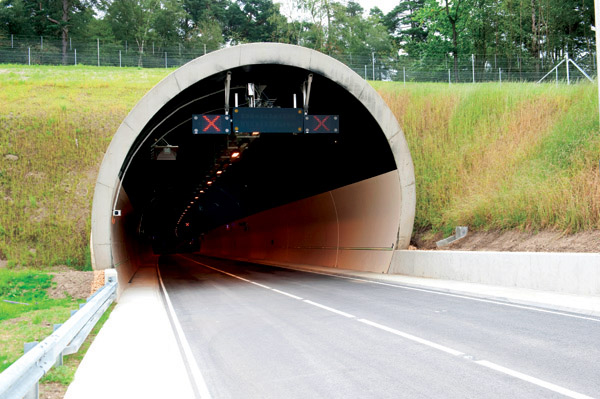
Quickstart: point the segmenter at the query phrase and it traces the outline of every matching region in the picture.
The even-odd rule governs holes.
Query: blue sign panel
[[[192,122],[193,134],[229,134],[231,127],[230,117],[227,115],[193,115]]]
[[[298,108],[234,108],[232,116],[233,122],[233,131],[236,133],[250,133],[254,132],[263,133],[302,133],[303,129],[303,114],[302,109]]]

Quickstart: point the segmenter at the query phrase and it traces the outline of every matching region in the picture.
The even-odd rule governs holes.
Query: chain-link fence
[[[595,54],[588,54],[584,56],[572,57],[570,62],[564,62],[567,54],[541,58],[521,57],[509,57],[496,54],[467,54],[455,57],[443,54],[419,58],[397,55],[371,53],[369,54],[329,54],[347,65],[360,75],[369,80],[386,80],[406,82],[437,82],[458,83],[471,82],[538,81],[545,77],[545,81],[553,80],[557,81],[572,82],[597,76]],[[9,63],[31,65],[84,65],[126,67],[169,68],[178,67],[209,52],[216,50],[201,43],[194,44],[184,43],[166,45],[152,42],[140,44],[126,41],[120,44],[99,40],[88,42],[69,39],[63,51],[64,44],[59,40],[42,37],[32,38],[11,36],[0,37],[0,63]]]

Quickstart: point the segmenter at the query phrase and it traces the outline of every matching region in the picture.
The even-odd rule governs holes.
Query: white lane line
[[[401,285],[401,283],[395,284],[388,283],[359,278],[340,275],[303,269],[282,265],[275,266],[271,265],[267,265],[269,266],[292,270],[308,273],[315,274],[368,283],[396,288],[415,291],[423,292],[432,294],[452,297],[474,301],[528,310],[544,313],[552,314],[596,322],[600,322],[600,318],[588,317],[557,311],[548,310],[531,306],[515,304],[488,299],[479,298],[463,295],[437,291],[433,288],[431,289],[419,288]]]
[[[212,399],[205,381],[193,355],[190,345],[186,338],[171,301],[163,281],[158,264],[157,269],[159,280],[173,323],[181,344],[183,352],[188,364],[193,378],[201,399]]]
[[[303,298],[300,297],[289,293],[272,288],[271,289],[271,290],[277,293],[293,298],[298,300],[302,300]]]
[[[562,387],[513,370],[504,367],[485,360],[475,361],[475,363],[480,365],[516,378],[539,386],[571,398],[580,399],[593,399],[592,397],[567,389]]]
[[[348,313],[340,311],[330,307],[329,307],[306,299],[302,301],[304,302],[323,309],[340,315],[349,318],[354,318],[356,317]]]
[[[389,332],[407,339],[430,347],[450,354],[455,356],[459,356],[465,353],[456,350],[415,336],[380,324],[364,319],[358,319],[359,322],[366,324],[379,329],[385,331]]]
[[[272,288],[268,286],[258,283],[248,280],[245,280],[252,284],[263,288],[271,290]]]

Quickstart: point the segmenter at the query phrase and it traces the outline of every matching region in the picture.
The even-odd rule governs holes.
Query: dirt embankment
[[[466,237],[442,248],[437,248],[435,242],[443,238],[441,234],[434,235],[428,234],[416,234],[411,243],[414,249],[437,250],[489,251],[528,252],[587,252],[591,253],[600,252],[600,230],[571,234],[567,234],[559,232],[545,232],[533,233],[513,231],[500,232],[496,231],[486,232],[469,232]]]
[[[104,285],[104,271],[79,271],[69,270],[65,268],[54,273],[53,282],[56,284],[48,290],[49,297],[57,299],[63,298],[69,296],[75,299],[84,299],[88,297],[98,289]]]

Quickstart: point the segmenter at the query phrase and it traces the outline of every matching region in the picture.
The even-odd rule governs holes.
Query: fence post
[[[449,68],[448,70],[448,80],[450,86],[451,83],[451,72]]]
[[[75,48],[74,53],[74,65],[77,65],[77,51]]]
[[[13,35],[12,33],[11,36],[11,48],[14,48]]]
[[[41,50],[43,50],[43,36],[40,36],[41,42]]]
[[[169,68],[168,67],[168,63],[167,52],[165,52],[165,69]]]
[[[474,54],[472,54],[472,69],[473,83],[475,83],[475,61]]]
[[[364,77],[366,81],[367,79],[367,65],[364,65]]]
[[[372,52],[372,76],[374,82],[375,79],[375,61],[374,52]]]
[[[406,84],[406,74],[405,67],[403,67],[403,81],[405,87]]]
[[[570,85],[570,81],[569,66],[569,57],[567,52],[565,56],[566,62],[566,68],[567,80],[567,84]]]
[[[99,68],[100,65],[100,53],[99,38],[97,38],[97,64]]]
[[[556,84],[558,87],[558,68],[555,69],[556,75]]]
[[[121,54],[121,50],[119,50],[119,67],[123,66],[122,65],[121,59],[122,61]]]
[[[28,47],[28,65],[31,65],[31,54],[30,47]]]
[[[499,82],[501,85],[502,81],[502,71],[500,67],[499,69]]]

